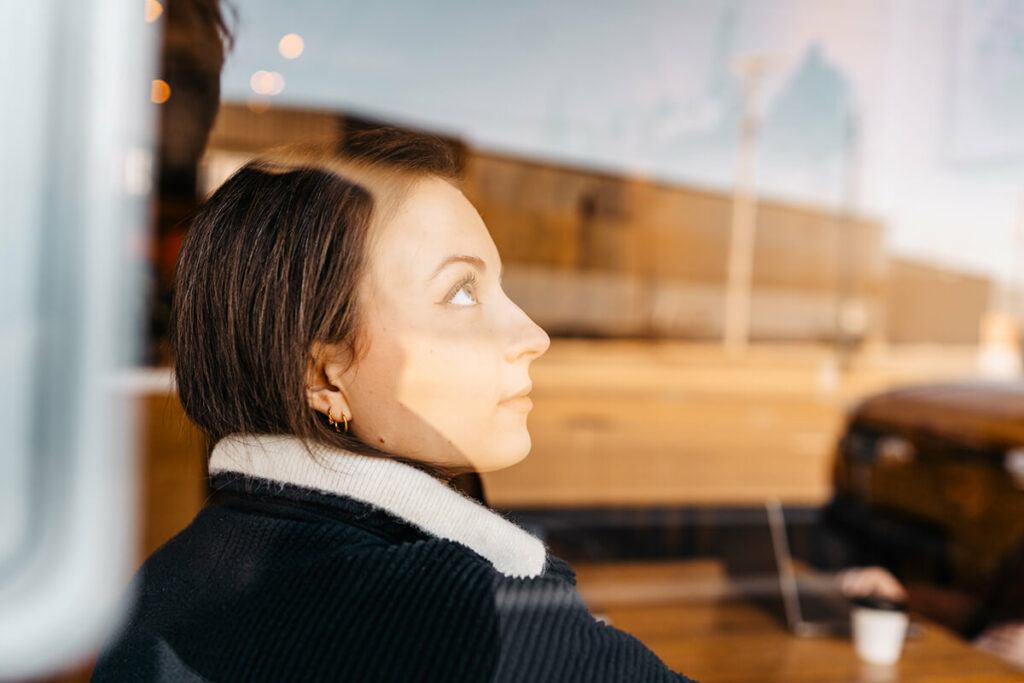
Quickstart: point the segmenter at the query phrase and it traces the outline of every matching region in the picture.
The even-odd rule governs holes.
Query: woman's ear
[[[352,407],[348,400],[342,379],[346,366],[343,359],[348,355],[336,347],[316,343],[311,347],[305,382],[307,400],[311,408],[326,415],[330,414],[336,420],[351,420],[353,415]]]

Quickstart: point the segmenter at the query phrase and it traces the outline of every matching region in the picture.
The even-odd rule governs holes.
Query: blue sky
[[[461,2],[443,1],[238,0],[238,41],[222,75],[225,99],[246,99],[251,74],[260,69],[280,71],[287,85],[276,99],[286,104],[356,111],[452,133],[485,148],[729,191],[734,183],[742,87],[734,65],[746,54],[769,55],[771,62],[758,100],[762,123],[758,149],[758,186],[765,196],[831,207],[847,202],[885,222],[892,251],[1005,278],[1013,267],[1013,228],[1024,183],[1024,134],[1016,124],[1024,110],[1024,4],[1006,0],[689,0]],[[307,49],[297,60],[286,60],[277,53],[278,38],[291,31],[302,35]]]

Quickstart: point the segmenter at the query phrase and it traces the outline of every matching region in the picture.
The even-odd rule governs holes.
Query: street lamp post
[[[769,56],[757,55],[743,58],[736,63],[743,81],[743,113],[741,126],[737,177],[733,195],[725,304],[724,336],[723,341],[726,351],[743,353],[749,345],[752,278],[756,229],[756,141],[758,129],[757,94],[763,76],[769,65]]]

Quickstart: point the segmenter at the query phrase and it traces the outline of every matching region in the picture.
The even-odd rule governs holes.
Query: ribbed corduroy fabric
[[[523,529],[413,467],[344,452],[320,450],[313,459],[302,444],[285,436],[225,440],[216,447],[210,466],[217,495],[187,528],[148,558],[132,583],[128,621],[106,646],[94,670],[93,681],[394,681],[572,683],[684,681],[634,637],[593,619],[575,588],[575,572]]]

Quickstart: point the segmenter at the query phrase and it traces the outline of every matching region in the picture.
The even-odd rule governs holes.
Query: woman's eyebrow
[[[475,256],[455,254],[457,255],[451,255],[444,259],[437,267],[427,281],[434,279],[446,266],[456,262],[465,262],[475,266],[483,273],[486,273],[486,263],[480,258]],[[503,264],[501,269],[503,272]],[[500,280],[500,272],[499,277]]]

